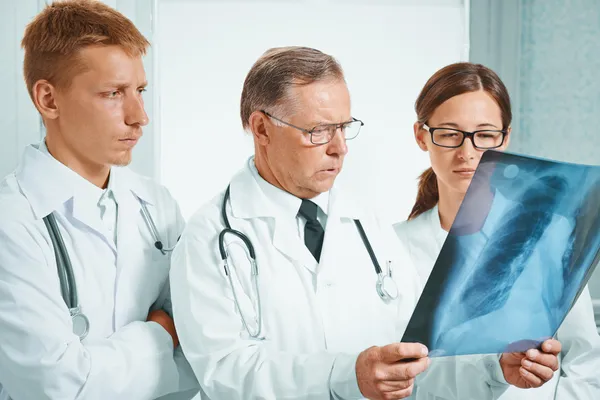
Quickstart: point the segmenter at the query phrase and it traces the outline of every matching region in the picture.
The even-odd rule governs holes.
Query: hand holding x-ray
[[[416,376],[426,370],[431,362],[427,356],[429,351],[424,345],[417,343],[394,343],[381,347],[374,346],[364,351],[358,356],[356,364],[356,373],[358,384],[362,394],[367,398],[375,400],[380,399],[400,399],[409,397],[412,393]]]
[[[523,353],[504,353],[500,359],[500,364],[506,381],[510,384],[520,388],[536,388],[541,386],[546,382],[552,379],[554,372],[558,370],[559,366],[558,355],[562,348],[561,343],[554,339],[550,339],[543,342],[541,350],[531,349]]]

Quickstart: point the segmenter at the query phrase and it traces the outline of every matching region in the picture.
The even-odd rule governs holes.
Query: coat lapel
[[[293,218],[289,221],[284,221],[282,217],[273,220],[275,224],[272,241],[274,246],[283,254],[292,260],[302,264],[313,273],[317,271],[318,263],[301,239],[298,233],[297,222],[295,218]]]
[[[348,196],[342,196],[340,192],[335,187],[330,190],[327,224],[325,233],[322,253],[318,271],[320,273],[328,266],[335,266],[339,263],[340,255],[348,251],[347,246],[349,242],[347,237],[350,233],[347,229],[356,229],[353,220],[364,217],[356,203]],[[345,222],[351,222],[351,228],[347,223]]]

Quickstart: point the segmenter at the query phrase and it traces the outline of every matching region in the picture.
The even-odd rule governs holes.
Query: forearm
[[[586,287],[571,310],[570,310],[557,333],[557,338],[563,346],[560,374],[556,391],[556,399],[592,399],[600,398],[600,337],[597,333],[594,318],[592,303],[588,288]]]
[[[265,343],[254,345],[250,346],[203,355],[188,352],[188,358],[205,393],[211,398],[244,399],[250,398],[265,399],[328,399],[332,398],[355,399],[362,398],[357,384],[355,370],[356,355],[334,354],[323,351],[318,353],[306,354],[293,354],[269,350]]]
[[[71,337],[65,345],[60,344],[60,339],[53,340],[46,337],[43,343],[31,337],[25,339],[31,346],[27,352],[17,348],[18,344],[8,336],[4,335],[0,357],[2,384],[14,400],[67,398],[78,399],[137,399],[154,398],[177,389],[178,373],[172,354],[172,342],[170,336],[158,324],[139,321],[128,325],[107,339],[91,341],[84,345],[76,338]],[[19,342],[23,344],[23,336]]]

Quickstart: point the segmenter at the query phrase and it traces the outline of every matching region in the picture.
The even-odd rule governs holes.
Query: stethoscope
[[[233,294],[235,305],[239,313],[243,326],[251,338],[259,340],[265,339],[261,336],[262,330],[262,308],[258,283],[259,268],[256,259],[255,249],[248,237],[239,231],[232,229],[226,213],[226,206],[227,202],[230,198],[230,187],[228,185],[221,208],[221,214],[226,228],[220,232],[218,239],[219,252],[224,265],[224,270],[227,277]],[[251,330],[243,313],[233,283],[232,278],[228,264],[228,255],[225,249],[224,238],[226,234],[231,234],[242,240],[245,245],[249,255],[251,266],[251,278],[253,287],[256,294],[256,298],[254,305],[257,312],[257,330]],[[383,273],[375,254],[362,225],[357,218],[354,221],[363,242],[368,252],[377,275],[376,291],[380,298],[385,302],[395,300],[398,296],[398,288],[392,277],[390,263],[388,260],[387,272]]]
[[[62,297],[69,310],[73,326],[73,332],[82,340],[86,337],[89,332],[90,322],[86,315],[82,312],[78,299],[77,289],[73,272],[72,265],[61,234],[58,228],[54,215],[52,213],[43,218],[45,224],[48,230],[54,250]],[[154,246],[165,255],[169,252],[173,251],[174,247],[165,248],[162,242],[155,224],[147,209],[146,205],[140,198],[141,209],[143,217],[151,232],[155,241]]]

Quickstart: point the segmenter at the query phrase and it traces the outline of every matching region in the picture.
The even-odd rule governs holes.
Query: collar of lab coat
[[[16,171],[16,177],[23,192],[31,205],[35,217],[40,219],[56,210],[67,201],[73,198],[78,198],[73,206],[75,214],[85,204],[96,208],[99,195],[94,191],[91,183],[66,166],[55,159],[48,153],[40,151],[41,144],[26,146],[21,162]],[[134,179],[133,174],[128,168],[111,167],[111,185],[116,201],[120,203],[127,200],[128,194],[132,192],[139,198],[150,204],[154,201],[149,192],[140,179]]]
[[[254,158],[250,157],[245,168],[235,175],[231,182],[230,196],[232,215],[237,218],[245,219],[263,217],[272,217],[295,218],[301,205],[301,200],[293,195],[267,183],[258,183],[262,178],[258,175],[254,166]],[[360,219],[363,211],[353,199],[347,196],[343,196],[334,186],[327,196],[317,196],[314,200],[328,216],[328,220],[332,218],[341,218]]]

